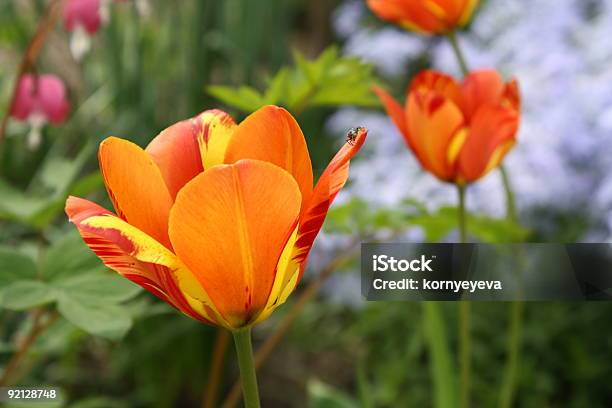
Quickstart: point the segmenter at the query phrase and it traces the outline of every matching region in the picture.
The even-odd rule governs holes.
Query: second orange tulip
[[[404,108],[399,104],[385,91],[379,88],[375,88],[388,113],[403,136],[410,149],[414,152],[422,166],[441,180],[462,185],[477,180],[499,165],[509,150],[514,146],[520,119],[520,100],[518,84],[515,80],[505,83],[497,72],[492,70],[473,71],[461,84],[450,76],[434,71],[424,71],[415,77],[407,91],[407,100]]]

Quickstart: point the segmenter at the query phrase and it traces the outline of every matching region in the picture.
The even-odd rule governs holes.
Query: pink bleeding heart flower
[[[28,136],[28,144],[30,148],[35,148],[40,144],[41,138],[41,131],[44,125],[48,123],[58,124],[64,122],[70,110],[70,104],[67,97],[67,91],[63,81],[55,75],[43,75],[37,76],[30,74],[25,74],[19,80],[15,100],[11,109],[11,117],[20,121],[26,121],[31,125],[31,130]]]
[[[63,19],[66,30],[71,33],[70,48],[74,58],[79,61],[89,50],[91,46],[91,36],[97,32],[102,24],[105,20],[105,15],[109,14],[103,11],[103,5],[102,3],[106,3],[106,0],[65,0],[63,11]],[[107,9],[106,5],[104,5],[104,9]]]

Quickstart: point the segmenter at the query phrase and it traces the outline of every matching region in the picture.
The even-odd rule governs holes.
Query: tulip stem
[[[447,36],[452,47],[456,57],[461,69],[463,76],[468,75],[469,71],[469,68],[458,41],[458,39],[455,31],[451,31]]]
[[[516,204],[513,190],[508,172],[502,164],[500,164],[499,169],[506,197],[506,216],[510,221],[517,222],[518,218]]]
[[[460,238],[460,242],[463,243],[467,242],[466,216],[465,201],[465,186],[457,184],[458,192],[458,225]]]
[[[466,408],[470,406],[470,387],[471,365],[471,340],[470,331],[471,325],[470,318],[471,302],[462,299],[459,303],[459,314],[458,318],[459,330],[459,407]],[[461,244],[467,242],[465,199],[465,185],[457,184],[459,205],[458,214],[460,240]]]
[[[233,331],[233,335],[237,354],[242,384],[245,408],[260,408],[260,404],[258,388],[255,367],[254,363],[251,336],[251,327]]]

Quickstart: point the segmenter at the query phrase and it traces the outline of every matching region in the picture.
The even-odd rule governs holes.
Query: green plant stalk
[[[506,198],[506,217],[510,220],[514,222],[518,222],[518,215],[517,211],[515,198],[510,179],[509,175],[507,171],[504,166],[500,164],[499,169],[501,176]]]
[[[434,396],[434,406],[437,408],[453,408],[456,406],[455,402],[456,388],[453,362],[447,341],[447,337],[445,329],[446,325],[444,321],[440,302],[430,301],[422,302],[424,314],[423,322],[425,335],[431,358],[431,372],[433,380]]]
[[[466,214],[465,205],[465,185],[461,185],[457,184],[458,194],[458,226],[460,238],[460,242],[463,243],[467,242]]]
[[[522,324],[524,303],[521,301],[516,301],[511,303],[510,320],[510,326],[507,349],[507,359],[505,365],[500,395],[499,404],[499,408],[509,408],[513,405],[514,394],[516,387],[516,381],[520,359],[520,355],[522,332]]]
[[[460,66],[462,72],[464,76],[468,75],[469,71],[469,67],[468,66],[465,58],[459,44],[456,33],[455,31],[452,31],[446,35],[452,47],[457,60]]]
[[[233,331],[233,335],[237,354],[243,391],[244,403],[245,408],[260,408],[260,402],[256,375],[251,338],[251,327]]]
[[[516,378],[520,357],[520,353],[522,330],[523,310],[524,306],[522,301],[516,301],[512,303],[510,314],[510,324],[508,340],[507,359],[505,366],[500,396],[500,407],[506,408],[511,407],[516,386]],[[518,216],[514,194],[509,175],[504,166],[500,164],[499,169],[505,193],[506,201],[506,218],[514,222],[518,222]],[[447,35],[461,69],[464,75],[469,74],[469,68],[460,46],[455,31]],[[460,316],[466,314],[466,310],[462,310],[462,305],[466,305],[469,313],[469,302],[461,302],[460,307]],[[462,333],[462,335],[469,336],[469,333]]]
[[[466,408],[470,406],[471,370],[471,341],[470,330],[471,326],[470,315],[471,305],[469,301],[462,299],[459,303],[459,317],[458,315],[459,328],[459,407]],[[465,205],[465,185],[457,185],[458,193],[458,217],[460,240],[461,244],[467,242],[466,214]]]

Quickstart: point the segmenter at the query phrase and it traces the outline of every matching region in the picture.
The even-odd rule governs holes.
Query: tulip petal
[[[159,168],[150,156],[138,146],[126,140],[112,137],[106,139],[101,143],[99,151],[99,161],[106,188],[118,215],[130,224],[143,231],[168,248],[172,248],[167,233],[167,223],[169,211],[173,201]]]
[[[454,172],[454,163],[449,160],[456,158],[457,143],[461,141],[464,125],[463,115],[458,107],[450,100],[436,93],[417,91],[410,95],[407,107],[407,113],[409,129],[415,140],[415,152],[422,166],[442,180],[452,181]]]
[[[464,80],[462,87],[463,95],[465,103],[463,111],[467,118],[471,118],[479,107],[486,104],[498,104],[502,102],[502,97],[505,89],[505,85],[500,75],[494,70],[478,70],[470,73]]]
[[[160,169],[170,193],[174,199],[179,190],[190,180],[207,168],[223,162],[223,158],[227,144],[235,126],[232,118],[224,112],[217,110],[208,110],[195,117],[179,122],[167,128],[158,135],[145,149],[151,156]]]
[[[498,165],[509,150],[514,145],[519,123],[519,115],[515,110],[496,106],[488,105],[477,109],[471,124],[470,133],[461,151],[458,161],[461,178],[467,182],[472,182],[483,176]]]
[[[197,141],[194,119],[189,119],[177,123],[165,129],[156,137],[152,141],[145,150],[153,159],[158,166],[164,178],[167,188],[174,199],[177,193],[186,183],[204,170]]]
[[[467,24],[471,19],[478,5],[479,0],[463,0],[462,5],[462,12],[459,19],[459,26],[463,26]]]
[[[292,175],[297,182],[301,192],[303,202],[306,203],[312,193],[313,183],[312,166],[305,138],[299,126],[291,114],[284,109],[274,106],[266,106],[247,117],[237,128],[227,148],[225,162],[230,164],[242,159],[254,159],[272,163],[284,169]]]
[[[236,124],[231,116],[223,111],[215,109],[206,111],[195,118],[197,129],[197,138],[200,149],[202,164],[206,170],[218,164],[223,164],[226,151],[229,143],[233,135],[237,128]]]
[[[375,86],[372,88],[383,104],[387,113],[400,132],[408,146],[414,151],[415,149],[414,142],[408,131],[408,126],[407,126],[405,113],[403,107],[388,93],[380,87]]]
[[[284,248],[277,265],[277,274],[266,305],[260,314],[256,317],[255,324],[268,318],[271,313],[279,306],[283,304],[296,286],[298,282],[298,278],[300,274],[301,264],[293,258],[293,254],[297,238],[298,228],[295,228]]]
[[[289,173],[271,163],[255,160],[241,160],[231,165],[217,166],[199,175],[187,184],[179,193],[170,215],[169,232],[176,253],[194,274],[200,285],[210,297],[217,309],[235,329],[252,323],[266,305],[277,275],[277,266],[282,253],[296,225],[300,209],[301,197],[297,183]]]
[[[75,224],[84,241],[90,248],[107,266],[126,278],[139,285],[164,301],[192,318],[210,323],[215,322],[223,323],[211,306],[197,301],[183,294],[179,289],[177,277],[184,275],[188,277],[190,273],[170,251],[151,237],[120,219],[110,212],[94,203],[77,197],[69,197],[66,203],[66,212],[71,222]]]
[[[502,106],[512,108],[519,112],[521,108],[520,90],[517,79],[513,79],[513,80],[507,83],[503,94],[502,101]]]
[[[414,77],[408,90],[407,98],[411,92],[420,91],[428,91],[437,93],[452,101],[455,105],[461,109],[464,104],[461,87],[455,80],[453,77],[433,70],[426,70],[421,72]]]
[[[349,164],[352,157],[362,148],[367,136],[367,130],[362,128],[358,133],[353,143],[345,143],[328,165],[316,184],[312,197],[300,216],[298,235],[293,256],[293,259],[301,265],[300,278],[304,271],[305,262],[316,237],[321,229],[330,206],[338,193],[342,188],[346,182],[349,172]]]

